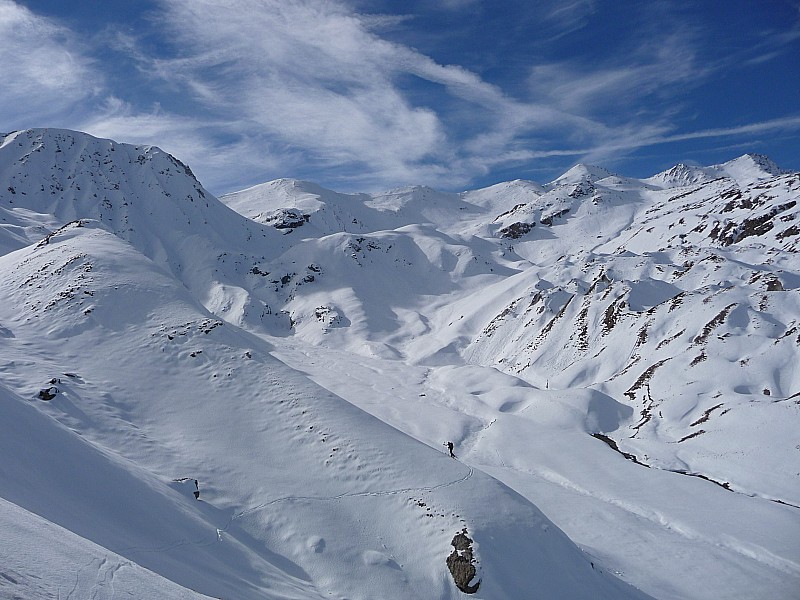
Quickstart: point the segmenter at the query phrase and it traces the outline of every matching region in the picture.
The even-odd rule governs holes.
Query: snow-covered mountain
[[[0,519],[10,542],[0,548],[0,597],[329,598],[537,598],[792,598],[800,586],[800,453],[795,447],[800,415],[800,263],[797,258],[800,174],[785,172],[765,157],[750,154],[714,167],[677,167],[642,181],[581,164],[546,185],[519,180],[458,194],[414,186],[379,194],[340,194],[308,182],[281,179],[215,199],[180,161],[154,147],[131,146],[63,130],[31,130],[0,136],[0,405],[4,427],[0,442]],[[441,444],[454,441],[456,461]]]
[[[747,154],[723,164],[708,167],[692,166],[681,163],[669,169],[642,181],[661,187],[683,187],[704,182],[718,178],[730,178],[742,183],[755,183],[791,173],[782,169],[768,157],[760,154]]]

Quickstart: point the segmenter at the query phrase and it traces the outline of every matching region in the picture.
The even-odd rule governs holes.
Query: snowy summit
[[[305,181],[280,178],[216,199],[183,162],[154,146],[128,145],[68,130],[34,129],[0,135],[0,531],[0,598],[437,599],[792,599],[800,588],[800,370],[800,173],[783,170],[765,156],[748,154],[718,165],[679,165],[642,180],[581,163],[545,185],[520,179],[455,194],[417,185],[378,193],[339,193]]]

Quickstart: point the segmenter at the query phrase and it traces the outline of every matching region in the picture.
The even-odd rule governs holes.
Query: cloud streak
[[[544,103],[526,102],[510,98],[501,89],[461,66],[441,64],[409,47],[382,39],[371,30],[370,22],[341,4],[310,1],[293,3],[246,0],[232,0],[223,7],[216,2],[197,0],[191,3],[165,2],[166,20],[184,50],[181,57],[157,65],[166,78],[182,77],[198,102],[232,113],[307,156],[309,165],[318,168],[351,167],[344,178],[367,185],[396,184],[412,181],[448,185],[467,182],[472,174],[484,174],[503,157],[526,155],[521,148],[524,136],[533,131],[578,130],[595,135],[608,132],[601,123]],[[463,107],[459,110],[470,115],[470,125],[479,131],[465,138],[456,136],[432,105],[414,105],[402,88],[404,79],[415,78],[440,87],[438,92]]]
[[[2,106],[0,118],[5,129],[35,124],[44,125],[50,121],[62,118],[74,110],[76,103],[92,98],[103,85],[103,78],[96,70],[92,61],[85,52],[85,47],[70,30],[36,14],[10,0],[0,0],[0,63],[2,71]]]
[[[240,0],[223,6],[218,3],[198,0],[191,3],[167,2],[164,6],[168,23],[184,49],[181,57],[157,65],[166,78],[182,77],[197,102],[226,118],[236,116],[242,125],[273,137],[277,143],[304,154],[310,164],[324,168],[350,164],[366,173],[376,171],[389,178],[409,178],[428,163],[438,162],[450,149],[438,116],[426,106],[413,106],[391,79],[397,73],[395,57],[404,50],[379,38],[353,13],[334,3],[308,2],[287,3]]]
[[[623,135],[607,144],[571,150],[558,150],[531,154],[530,158],[541,158],[551,156],[575,156],[587,159],[612,158],[616,153],[667,144],[693,140],[734,137],[757,134],[756,135],[777,132],[800,131],[800,116],[794,116],[724,128],[714,128],[676,134],[648,133],[639,132],[635,134]]]
[[[0,91],[0,119],[8,128],[47,125],[65,126],[124,141],[156,144],[190,163],[205,184],[218,193],[280,176],[308,178],[349,189],[379,189],[416,182],[446,188],[464,187],[493,172],[560,158],[602,162],[645,147],[710,138],[737,137],[800,129],[800,115],[736,126],[680,131],[686,93],[731,67],[731,59],[707,61],[700,43],[701,32],[680,24],[631,34],[624,53],[612,52],[588,64],[578,58],[532,61],[516,85],[457,64],[444,64],[387,34],[391,29],[414,26],[412,15],[361,14],[343,0],[191,0],[159,0],[151,21],[163,46],[157,57],[136,31],[104,30],[87,41],[57,22],[39,16],[10,0],[0,0],[0,60],[6,85]],[[588,1],[539,4],[536,8],[549,35],[583,28],[599,10],[599,3]],[[795,41],[794,28],[777,41],[765,42],[741,58],[768,61]],[[123,89],[107,61],[94,59],[109,53],[126,57],[133,80]],[[457,12],[461,0],[448,7]]]

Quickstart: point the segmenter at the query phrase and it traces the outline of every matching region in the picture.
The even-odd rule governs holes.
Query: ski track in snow
[[[75,576],[75,583],[67,593],[63,600],[95,600],[99,598],[115,598],[114,579],[117,572],[131,563],[110,562],[107,558],[93,558],[90,562],[79,569]],[[61,600],[61,592],[59,588],[57,597]]]
[[[762,548],[755,550],[748,549],[741,544],[720,542],[711,539],[685,525],[670,519],[665,515],[644,507],[622,499],[610,496],[583,488],[572,481],[566,479],[558,474],[512,467],[504,464],[502,468],[536,478],[559,486],[594,500],[598,500],[613,507],[618,508],[634,516],[649,521],[660,528],[691,541],[700,541],[711,546],[722,547],[748,559],[756,561],[779,571],[800,577],[800,565],[796,563],[773,554]],[[476,463],[477,467],[491,471],[497,468],[493,465]]]
[[[718,550],[724,550],[747,560],[756,562],[774,571],[776,578],[784,574],[794,577],[800,577],[800,564],[788,558],[777,555],[765,548],[749,545],[733,538],[725,539],[713,538],[661,511],[601,491],[588,489],[556,472],[539,469],[523,469],[509,465],[503,459],[498,449],[494,448],[492,452],[503,469],[555,485],[595,502],[600,502],[632,516],[631,523],[640,520],[648,521],[656,529],[690,542]],[[476,460],[473,454],[481,449],[482,440],[498,422],[499,415],[490,417],[483,408],[467,404],[456,390],[449,389],[440,382],[430,382],[431,370],[426,370],[420,387],[439,402],[473,422],[460,444],[459,461],[497,476],[498,465]],[[400,392],[396,384],[403,381],[401,365],[396,367],[398,373],[392,374],[392,365],[373,365],[366,362],[358,365],[362,369],[390,377],[395,384],[394,393]],[[347,394],[335,375],[322,376],[322,371],[316,370],[314,377],[315,381],[348,399]],[[355,365],[343,360],[339,368],[348,373],[347,385],[352,386],[356,379],[362,379],[355,374]],[[388,401],[365,404],[356,400],[356,404],[368,410],[386,406]],[[403,420],[387,418],[387,413],[378,410],[376,414],[399,427]],[[532,409],[533,404],[519,406],[515,412],[520,415]],[[318,350],[321,355],[317,357],[319,364],[335,361]],[[291,353],[286,348],[280,353],[290,364],[294,364]],[[770,499],[746,494],[738,494],[744,497],[767,501]],[[310,352],[296,347],[294,351],[306,355]],[[701,485],[716,486],[713,482],[702,481]],[[355,398],[360,398],[359,394],[353,391]],[[425,443],[430,443],[429,439],[421,438]]]
[[[237,520],[279,503],[297,501],[306,501],[329,502],[349,498],[386,496],[416,492],[430,492],[464,483],[474,475],[474,469],[466,464],[467,470],[465,475],[457,479],[432,486],[398,488],[398,489],[342,493],[335,496],[312,496],[296,495],[281,497],[244,510],[232,516],[223,528],[217,528],[215,534],[207,539],[197,540],[177,540],[173,543],[156,548],[131,547],[121,548],[118,552],[151,553],[164,553],[185,546],[193,546],[204,547],[222,541],[220,534],[227,532],[231,525]]]

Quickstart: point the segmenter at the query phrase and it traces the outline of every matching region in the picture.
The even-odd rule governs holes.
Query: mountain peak
[[[715,175],[709,171],[709,168],[699,166],[691,165],[682,162],[649,178],[642,180],[647,183],[667,188],[680,187],[696,184],[705,181],[714,177]]]
[[[578,164],[546,188],[519,179],[460,194],[413,186],[379,194],[341,194],[308,182],[282,178],[226,197],[227,210],[191,176],[187,166],[154,147],[120,144],[65,130],[28,130],[0,137],[0,403],[2,474],[0,528],[13,543],[0,546],[0,589],[24,598],[103,596],[110,589],[143,597],[284,598],[457,597],[459,587],[480,587],[480,597],[504,600],[528,597],[533,587],[545,597],[598,600],[680,597],[700,600],[795,597],[800,581],[797,545],[799,393],[798,291],[800,287],[800,175],[785,175],[767,158],[750,154],[717,166],[676,165],[651,185]],[[614,576],[628,573],[642,594]],[[474,581],[453,576],[462,566]]]
[[[762,154],[754,153],[748,153],[726,162],[718,166],[732,175],[737,174],[754,176],[760,179],[782,175],[788,173],[767,156]]]
[[[680,163],[669,169],[643,180],[644,182],[667,188],[690,186],[720,177],[728,177],[744,184],[752,183],[788,173],[767,156],[755,153],[748,153],[721,164],[705,167]]]
[[[591,184],[614,174],[604,167],[579,163],[574,166],[567,171],[548,185],[553,186],[574,184],[586,182]]]

